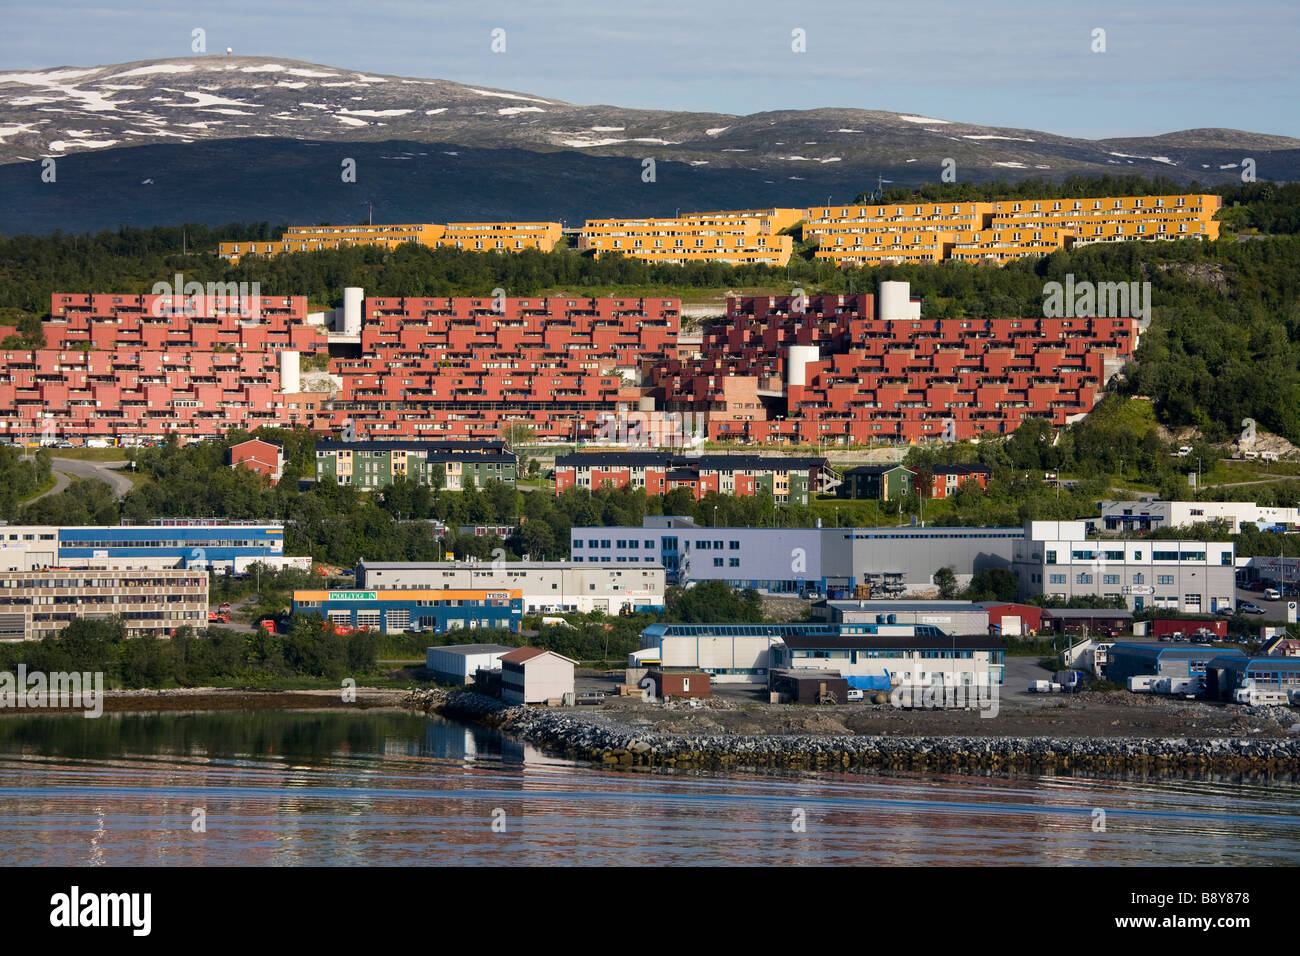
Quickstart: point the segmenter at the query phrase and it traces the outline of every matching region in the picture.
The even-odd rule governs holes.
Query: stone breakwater
[[[944,736],[940,737],[817,735],[697,735],[658,733],[618,724],[607,725],[571,711],[513,706],[473,692],[435,689],[410,692],[403,705],[430,714],[439,714],[489,726],[553,753],[609,765],[711,769],[772,768],[814,770],[846,770],[854,768],[1028,770],[1053,768],[1102,771],[1183,770],[1272,773],[1300,771],[1300,737],[1252,737],[1185,738]]]

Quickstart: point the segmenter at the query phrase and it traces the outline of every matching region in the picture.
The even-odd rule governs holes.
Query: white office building
[[[1268,527],[1280,525],[1290,528],[1300,524],[1300,509],[1294,508],[1261,506],[1253,502],[1173,501],[1154,499],[1144,499],[1136,501],[1109,500],[1101,502],[1101,517],[1088,523],[1107,532],[1142,533],[1164,527],[1182,527],[1218,520],[1226,520],[1233,535],[1239,532],[1244,524]]]
[[[1064,600],[1078,596],[1123,597],[1128,607],[1135,611],[1150,607],[1194,613],[1213,613],[1226,606],[1234,607],[1235,555],[1232,542],[1100,538],[1088,537],[1084,521],[1027,521],[1023,540],[1017,545],[1014,562],[1021,600],[1042,592]]]
[[[589,564],[566,562],[370,562],[362,560],[356,567],[357,586],[362,589],[413,590],[521,590],[524,614],[539,614],[566,612],[620,614],[624,609],[634,612],[660,611],[664,608],[665,574],[663,567]]]

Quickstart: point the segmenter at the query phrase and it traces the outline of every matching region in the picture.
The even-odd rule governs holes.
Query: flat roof
[[[1127,610],[1114,609],[1082,608],[1042,608],[1043,617],[1062,618],[1090,618],[1094,619],[1113,618],[1132,619],[1132,613]]]
[[[855,635],[829,637],[807,636],[792,636],[784,638],[782,642],[792,649],[810,650],[823,649],[834,650],[927,649],[1002,650],[1004,646],[1001,641],[985,636],[945,635],[941,633],[937,636]]]
[[[935,611],[986,613],[988,609],[978,603],[959,601],[898,601],[876,600],[833,599],[816,602],[815,606],[824,606],[845,610],[860,610],[868,612],[885,613]]]
[[[466,644],[462,645],[431,646],[425,650],[430,651],[439,651],[466,656],[475,654],[498,653],[507,653],[515,649],[509,646],[497,644]]]

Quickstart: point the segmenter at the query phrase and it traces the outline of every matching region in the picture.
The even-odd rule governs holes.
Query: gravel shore
[[[1082,769],[1107,772],[1176,770],[1285,773],[1300,772],[1300,735],[1287,732],[1297,721],[1289,708],[1237,708],[1221,716],[1253,725],[1242,735],[1220,735],[1213,729],[1194,735],[1141,735],[1009,734],[968,712],[964,733],[935,735],[913,732],[894,733],[810,732],[790,725],[777,732],[697,732],[635,724],[635,703],[610,709],[557,709],[511,706],[470,691],[434,689],[410,692],[403,704],[414,709],[481,723],[568,757],[619,766],[680,767],[720,769],[759,768],[834,770],[875,767],[942,770],[964,768],[998,770]],[[823,709],[776,705],[792,724],[828,718]],[[659,725],[683,727],[702,711],[683,708]],[[748,707],[744,719],[756,725],[767,715]]]

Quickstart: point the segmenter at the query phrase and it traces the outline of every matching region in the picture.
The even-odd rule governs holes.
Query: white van
[[[1275,588],[1268,588],[1263,592],[1265,600],[1274,601],[1280,600],[1281,594],[1279,590]]]
[[[1128,680],[1128,691],[1135,693],[1151,693],[1155,692],[1155,686],[1160,679],[1158,675],[1141,675],[1137,676],[1131,676]]]

